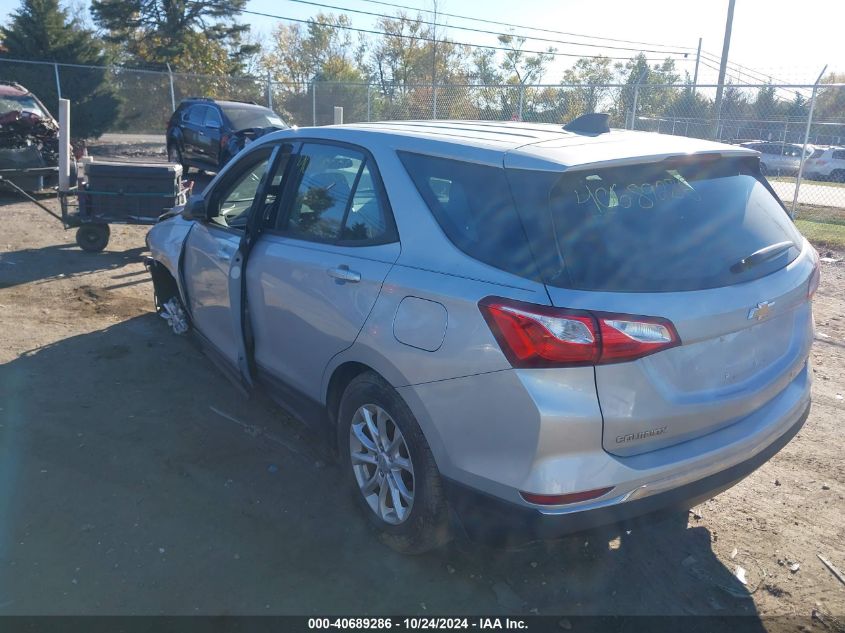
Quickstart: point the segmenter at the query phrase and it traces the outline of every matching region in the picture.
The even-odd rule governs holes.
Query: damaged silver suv
[[[236,157],[181,213],[170,213],[148,233],[157,306],[178,333],[191,327],[233,379],[248,387],[263,386],[302,421],[331,430],[344,475],[366,518],[396,550],[419,553],[444,543],[456,521],[471,535],[497,540],[546,538],[667,508],[687,508],[735,484],[780,450],[801,428],[809,413],[811,372],[807,361],[814,331],[811,300],[819,280],[818,255],[800,233],[760,172],[758,154],[743,148],[672,136],[611,130],[602,115],[588,115],[565,126],[467,121],[393,122],[285,130],[259,139]]]

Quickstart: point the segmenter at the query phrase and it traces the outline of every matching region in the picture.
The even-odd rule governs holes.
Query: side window
[[[845,150],[837,150],[832,153],[832,159],[835,160],[845,160]]]
[[[204,121],[206,106],[200,105],[195,105],[191,107],[186,119],[190,123],[198,125],[202,125]]]
[[[399,151],[400,159],[424,201],[445,234],[453,244],[474,259],[521,276],[536,278],[537,274],[525,233],[516,210],[503,168]]]
[[[242,166],[227,183],[223,183],[221,192],[213,196],[212,204],[216,205],[217,214],[213,221],[223,226],[240,230],[245,228],[251,207],[260,187],[264,175],[267,170],[271,155],[270,151],[257,152],[252,160],[245,159]]]
[[[219,113],[216,108],[212,107],[206,107],[205,109],[206,113],[204,119],[204,126],[209,127],[216,127],[218,128],[222,126],[222,121]]]

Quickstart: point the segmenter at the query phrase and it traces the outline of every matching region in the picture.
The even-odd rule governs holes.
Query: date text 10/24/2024
[[[527,630],[528,626],[526,621],[520,618],[478,617],[473,618],[459,617],[379,617],[369,618],[363,617],[341,618],[308,618],[308,629],[313,630],[390,630],[400,631],[423,630]]]

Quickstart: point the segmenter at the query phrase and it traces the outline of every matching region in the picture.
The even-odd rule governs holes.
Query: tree
[[[595,58],[579,58],[572,67],[564,72],[562,84],[575,84],[577,88],[572,89],[571,99],[574,109],[573,115],[577,116],[581,114],[595,112],[601,103],[610,92],[606,84],[613,83],[614,76],[610,58],[604,57]]]
[[[105,30],[107,39],[122,46],[127,62],[147,65],[163,69],[169,62],[175,70],[202,72],[212,70],[203,66],[210,56],[213,64],[219,61],[222,51],[227,62],[224,74],[239,72],[242,68],[242,59],[255,52],[255,43],[245,43],[243,39],[249,30],[248,25],[237,22],[236,18],[245,7],[247,0],[91,0],[91,13],[97,26]],[[200,64],[200,68],[188,64]]]
[[[86,29],[59,6],[58,0],[23,0],[19,9],[13,14],[8,25],[0,28],[3,45],[2,57],[80,65],[103,66],[108,62],[102,46],[92,32]],[[70,100],[72,108],[73,136],[79,138],[98,137],[117,120],[120,102],[107,84],[106,69],[66,67],[60,70],[62,97]],[[57,113],[58,97],[54,74],[49,66],[4,63],[4,78],[17,81],[36,94],[53,113]]]
[[[351,25],[348,16],[319,13],[305,25],[280,23],[272,33],[270,49],[263,58],[262,65],[270,70],[272,79],[280,85],[282,106],[277,108],[289,121],[310,125],[314,116],[319,124],[333,123],[333,106],[343,106],[344,120],[349,122],[367,119],[367,93],[365,73],[360,64],[360,46],[355,49],[350,33],[342,27]],[[312,94],[317,89],[317,98]]]
[[[659,117],[663,115],[678,95],[678,89],[666,85],[676,84],[680,78],[676,70],[674,59],[668,58],[661,63],[650,67],[644,54],[640,53],[624,64],[617,64],[617,70],[624,79],[626,86],[620,92],[615,114],[616,122],[619,123],[631,116]],[[638,80],[640,86],[637,96],[637,112],[633,114],[633,100]]]
[[[538,82],[542,77],[546,68],[553,58],[556,49],[549,47],[546,51],[529,54],[523,50],[526,38],[513,35],[498,35],[498,42],[506,49],[501,65],[506,83],[516,84],[519,88],[516,103],[509,103],[511,114],[520,118],[525,118],[526,109],[534,113],[542,109],[539,105],[537,97],[543,93],[527,90],[528,86]]]
[[[388,118],[427,118],[432,116],[434,105],[432,79],[440,86],[452,83],[466,83],[469,77],[468,62],[468,49],[438,35],[435,28],[424,24],[421,15],[411,19],[405,12],[399,12],[395,18],[381,18],[377,26],[382,33],[369,50],[367,69],[370,79],[379,84],[379,115]],[[438,100],[437,117],[463,116],[476,110],[464,90],[462,94],[449,94],[450,98]],[[444,95],[444,90],[440,88],[437,95]]]
[[[814,139],[820,139],[816,142],[827,142],[833,144],[841,144],[845,142],[845,87],[837,86],[819,88],[816,98],[816,103],[814,109],[814,121],[826,123],[822,126],[814,126]],[[823,79],[822,84],[845,83],[845,74],[838,74],[832,73]]]

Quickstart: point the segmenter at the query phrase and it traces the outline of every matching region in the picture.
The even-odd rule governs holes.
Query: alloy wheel
[[[402,524],[409,516],[414,502],[415,484],[413,465],[405,438],[391,416],[382,408],[373,404],[364,404],[354,414],[350,430],[349,444],[352,469],[360,491],[371,510],[384,522],[394,525]]]

